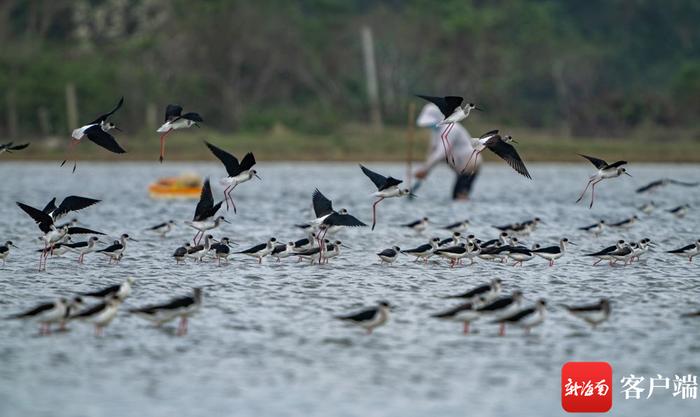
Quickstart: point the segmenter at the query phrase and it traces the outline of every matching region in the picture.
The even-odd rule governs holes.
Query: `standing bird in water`
[[[374,183],[378,190],[372,195],[379,198],[373,204],[373,221],[371,229],[374,230],[376,223],[376,208],[377,204],[386,198],[409,196],[413,195],[412,194],[409,189],[401,189],[397,186],[404,181],[390,177],[386,177],[368,169],[360,164],[359,166],[365,175]]]
[[[468,168],[472,158],[477,158],[487,148],[504,160],[512,168],[517,172],[529,179],[532,179],[524,163],[515,149],[510,143],[517,143],[510,135],[500,136],[498,130],[493,130],[484,134],[478,139],[475,142],[474,148],[463,170]]]
[[[580,154],[579,155],[589,160],[598,170],[596,174],[590,177],[586,187],[576,202],[581,201],[590,185],[591,187],[591,200],[589,208],[592,208],[594,201],[594,189],[596,184],[606,179],[618,177],[623,174],[630,176],[622,166],[623,165],[627,164],[627,161],[620,161],[610,164],[601,159],[600,159]]]
[[[452,129],[455,123],[459,122],[467,118],[472,110],[483,110],[472,103],[465,103],[462,108],[463,97],[457,96],[438,97],[422,95],[416,95],[434,104],[438,107],[445,118],[436,125],[438,126],[447,125],[441,136],[445,154],[445,160],[448,164],[448,154],[452,160],[452,165],[454,165],[454,158],[451,153],[451,146],[449,142],[448,136]]]
[[[224,194],[228,211],[230,201],[236,214],[236,207],[230,194],[233,192],[237,185],[250,180],[254,177],[261,179],[257,174],[256,170],[251,169],[256,163],[253,153],[247,153],[239,164],[237,157],[205,141],[206,145],[211,151],[225,166],[228,176],[221,179],[221,184],[228,187],[224,190]]]
[[[165,113],[165,121],[163,125],[157,129],[157,133],[163,133],[160,137],[160,156],[159,161],[162,163],[164,159],[164,141],[166,137],[171,131],[188,128],[194,126],[199,127],[198,123],[204,122],[202,118],[198,113],[190,112],[182,114],[183,107],[175,104],[168,104]]]
[[[122,107],[124,100],[123,96],[113,110],[100,116],[88,124],[76,129],[72,133],[71,142],[68,149],[67,154],[71,152],[78,143],[85,137],[96,144],[114,153],[122,154],[127,152],[116,142],[116,140],[108,131],[113,129],[122,131],[112,122],[106,120]],[[74,161],[73,173],[75,171],[78,163]],[[61,164],[62,167],[67,162],[67,158]]]

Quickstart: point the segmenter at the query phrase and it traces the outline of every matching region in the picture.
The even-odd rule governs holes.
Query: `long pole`
[[[408,187],[410,190],[412,186],[413,168],[412,170],[413,156],[414,141],[415,125],[415,104],[412,100],[409,104],[408,112],[407,129],[407,179]]]

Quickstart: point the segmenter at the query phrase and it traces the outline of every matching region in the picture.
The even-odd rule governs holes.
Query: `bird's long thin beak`
[[[231,224],[231,222],[225,219],[223,219],[221,220],[227,223]]]
[[[194,126],[198,128],[202,127],[197,123],[194,123]]]
[[[577,244],[570,242],[568,242],[569,245],[578,246]]]
[[[415,194],[411,192],[409,194],[410,199],[411,198],[416,198],[419,197]]]
[[[123,132],[123,130],[116,126],[113,128],[118,131]]]
[[[513,139],[511,139],[511,142],[517,144],[519,144],[519,142]]]
[[[624,172],[626,175],[632,177],[631,174],[627,173],[629,172]]]
[[[135,239],[130,237],[130,238],[127,239],[133,241],[135,242],[137,242],[139,241]]]
[[[348,249],[352,249],[352,248],[344,244],[339,245],[341,246]]]
[[[483,108],[481,108],[477,106],[475,106],[474,109],[480,111],[484,111]]]
[[[19,249],[19,247],[13,244],[10,245],[13,247]]]
[[[254,174],[256,178],[260,179],[258,180],[262,180],[262,179],[257,173],[255,174]]]

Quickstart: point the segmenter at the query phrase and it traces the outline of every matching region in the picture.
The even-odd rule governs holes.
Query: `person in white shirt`
[[[452,196],[456,200],[468,200],[475,179],[478,175],[482,161],[480,156],[471,160],[469,168],[465,170],[465,165],[473,150],[472,139],[468,131],[459,123],[455,123],[448,136],[449,147],[448,151],[454,159],[454,167],[450,165],[457,176]],[[445,126],[436,126],[444,117],[436,105],[429,103],[423,107],[416,121],[417,126],[430,129],[431,139],[427,158],[423,165],[414,171],[414,176],[418,179],[424,179],[435,166],[446,161],[445,152],[441,137]]]

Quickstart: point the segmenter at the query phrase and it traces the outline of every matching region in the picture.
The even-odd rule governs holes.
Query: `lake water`
[[[669,186],[650,197],[635,194],[633,189],[659,177],[700,180],[699,165],[630,165],[628,176],[599,184],[595,208],[574,203],[592,170],[590,165],[530,164],[533,181],[527,181],[502,164],[485,165],[469,203],[454,203],[449,200],[453,178],[447,170],[437,170],[421,188],[415,201],[388,200],[380,204],[378,228],[342,232],[339,236],[350,248],[328,265],[312,266],[289,259],[279,263],[235,256],[226,268],[213,263],[176,265],[170,254],[195,233],[181,222],[192,217],[195,201],[152,201],[146,193],[150,180],[191,170],[218,179],[224,172],[219,164],[80,163],[76,175],[53,164],[1,162],[0,240],[12,239],[19,246],[0,270],[0,317],[62,295],[97,288],[135,276],[138,280],[122,311],[100,339],[86,323],[70,323],[70,331],[40,338],[34,324],[3,320],[0,324],[0,416],[261,416],[564,416],[560,403],[560,370],[565,361],[609,361],[614,368],[614,416],[698,415],[700,400],[682,400],[659,388],[651,399],[624,400],[619,379],[631,373],[646,377],[700,374],[700,319],[679,319],[680,314],[700,308],[700,265],[661,252],[688,244],[700,237],[700,189]],[[371,184],[355,164],[261,163],[258,170],[264,181],[243,184],[234,191],[239,214],[224,213],[232,222],[215,231],[215,236],[228,236],[245,248],[274,237],[283,242],[304,237],[293,225],[310,219],[310,196],[315,187],[365,221],[371,222]],[[485,240],[498,235],[491,226],[536,217],[546,222],[525,243],[554,244],[563,236],[578,244],[551,269],[541,258],[519,268],[482,261],[473,266],[450,269],[445,263],[415,264],[405,257],[391,266],[380,266],[374,253],[395,244],[405,249],[425,242],[434,235],[447,236],[437,227],[466,217],[473,223],[470,231]],[[41,208],[53,195],[62,198],[72,193],[104,200],[77,215],[83,225],[117,236],[125,231],[141,241],[130,244],[121,264],[111,266],[95,254],[87,255],[85,265],[77,265],[74,256],[49,259],[47,272],[37,273],[38,228],[13,203],[18,200]],[[509,329],[507,337],[497,337],[497,326],[477,321],[472,335],[464,336],[458,323],[436,321],[428,316],[454,304],[439,297],[467,289],[496,277],[503,279],[505,292],[522,289],[528,304],[543,296],[548,302],[548,320],[526,337],[519,329]],[[160,331],[124,310],[188,293],[193,286],[206,286],[204,308],[191,321],[187,337],[175,337],[172,324]],[[619,238],[635,240],[649,236],[660,248],[631,266],[591,266],[591,260],[579,255],[610,245]],[[331,318],[384,299],[397,306],[389,323],[370,336]],[[614,304],[611,319],[595,331],[565,313],[559,305],[595,301],[605,295]],[[642,220],[629,231],[608,231],[597,239],[575,230],[598,220],[617,221],[638,213]],[[178,220],[178,229],[164,240],[146,235],[144,228],[169,219]],[[420,235],[396,226],[423,216],[431,217],[434,228]],[[663,210],[688,202],[693,207],[686,218],[678,220]],[[373,169],[399,177],[406,176],[402,165],[368,164]],[[635,209],[652,198],[661,208],[647,216]],[[214,185],[217,201],[223,188]]]

